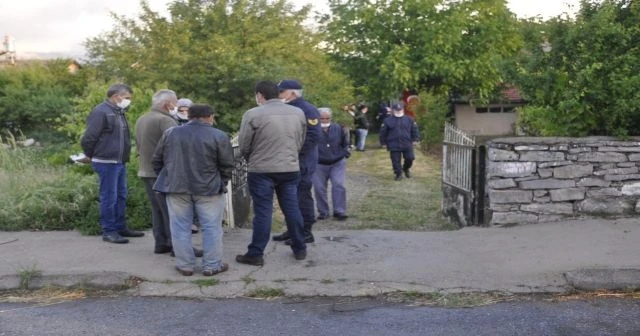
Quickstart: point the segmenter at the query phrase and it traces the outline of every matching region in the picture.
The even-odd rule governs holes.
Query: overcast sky
[[[26,57],[34,53],[53,53],[66,56],[77,56],[83,53],[82,41],[111,29],[113,22],[108,12],[112,11],[127,16],[134,16],[139,10],[139,0],[0,0],[0,38],[9,35],[14,37],[18,57]],[[570,11],[568,6],[578,7],[579,0],[509,0],[508,7],[520,17],[528,17],[540,15],[546,18]],[[327,9],[324,0],[291,0],[299,6],[310,3],[314,3],[315,9],[323,11]],[[153,10],[163,11],[172,0],[147,0]]]

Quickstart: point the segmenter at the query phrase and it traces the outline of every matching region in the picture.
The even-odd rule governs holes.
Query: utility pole
[[[0,50],[0,56],[5,54],[8,60],[10,65],[15,65],[16,57],[15,45],[15,41],[13,37],[9,35],[5,35],[3,45],[3,50]]]

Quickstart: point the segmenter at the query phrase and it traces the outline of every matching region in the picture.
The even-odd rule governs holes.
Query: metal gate
[[[237,141],[235,137],[232,141],[234,156],[234,168],[232,174],[232,178],[230,182],[231,186],[228,188],[225,220],[230,227],[243,227],[247,224],[251,208],[251,201],[247,183],[247,165],[246,161],[239,152]]]
[[[442,182],[443,198],[442,211],[449,221],[460,227],[472,225],[482,225],[484,221],[484,146],[477,147],[475,137],[457,128],[450,123],[446,123],[445,127],[443,144]]]

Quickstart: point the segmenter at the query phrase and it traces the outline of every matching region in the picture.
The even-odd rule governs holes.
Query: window
[[[476,109],[476,113],[486,113],[488,112],[488,108],[486,107],[477,107]]]
[[[502,107],[500,106],[492,106],[494,107],[490,107],[489,110],[490,113],[498,113],[502,112]]]

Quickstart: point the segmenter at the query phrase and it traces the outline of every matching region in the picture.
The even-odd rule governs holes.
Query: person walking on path
[[[370,125],[370,123],[367,117],[368,107],[364,104],[361,103],[356,106],[357,110],[355,116],[356,140],[356,151],[365,151],[365,147],[366,139]]]
[[[346,190],[345,186],[346,166],[346,160],[350,155],[349,148],[350,144],[349,139],[349,133],[344,130],[339,124],[331,122],[332,112],[330,108],[325,107],[319,108],[320,116],[320,121],[323,132],[318,145],[319,157],[318,166],[314,175],[313,183],[315,196],[318,212],[318,219],[322,220],[329,217],[328,191],[328,182],[331,181],[331,190],[333,210],[333,217],[339,220],[344,220],[348,218],[346,211],[347,206],[346,201]]]
[[[126,209],[127,190],[126,165],[130,158],[131,144],[129,125],[124,114],[132,100],[133,90],[126,84],[114,84],[107,90],[107,99],[92,110],[87,119],[85,132],[81,140],[81,146],[86,157],[81,162],[91,164],[99,179],[99,221],[102,231],[102,238],[105,242],[121,244],[130,242],[125,237],[144,237],[144,232],[130,230],[127,226],[125,217]]]
[[[226,183],[231,179],[234,166],[233,150],[229,137],[223,132],[213,127],[213,110],[209,105],[194,104],[189,109],[189,122],[183,126],[169,128],[163,135],[154,153],[152,164],[158,176],[153,190],[165,193],[169,213],[172,239],[176,262],[176,268],[181,275],[189,276],[194,273],[196,258],[192,243],[191,226],[195,210],[200,221],[203,252],[201,270],[203,275],[210,276],[228,270],[228,264],[222,262],[223,252],[223,240],[222,221],[225,204]]]
[[[379,136],[380,144],[390,152],[390,157],[396,181],[401,180],[403,171],[406,178],[411,178],[410,169],[415,158],[413,146],[417,145],[419,138],[419,133],[417,124],[413,119],[405,115],[402,103],[393,103],[392,108],[393,116],[385,118]],[[404,157],[404,163],[401,163],[401,157]]]
[[[254,214],[252,239],[245,254],[236,256],[236,262],[257,266],[264,265],[264,251],[270,239],[273,209],[273,195],[275,190],[280,208],[284,215],[288,234],[292,242],[291,247],[295,260],[304,260],[307,254],[303,231],[303,219],[298,200],[298,186],[300,179],[300,169],[299,154],[304,145],[308,122],[302,109],[283,103],[278,97],[278,87],[274,82],[262,81],[255,85],[255,94],[257,106],[244,113],[238,137],[239,151],[247,161],[248,173],[247,181],[253,204]]]
[[[317,108],[303,98],[303,89],[301,83],[296,80],[283,80],[277,85],[280,92],[279,98],[284,100],[288,104],[300,108],[304,113],[307,120],[306,127],[306,135],[303,146],[299,154],[300,174],[300,181],[298,187],[298,196],[300,209],[304,220],[304,236],[306,244],[314,242],[314,238],[312,232],[312,226],[316,222],[315,209],[315,205],[312,194],[313,178],[318,162],[318,153],[317,144],[321,135],[321,129],[319,121],[319,114]],[[288,231],[273,237],[274,241],[287,241],[290,237]]]
[[[156,92],[152,98],[151,110],[145,113],[137,120],[135,130],[136,145],[139,165],[138,174],[144,185],[151,207],[152,230],[155,242],[154,253],[159,254],[168,253],[172,251],[170,224],[165,195],[154,191],[153,186],[157,180],[157,175],[153,167],[152,162],[154,151],[164,132],[168,129],[177,125],[176,120],[171,116],[177,109],[177,97],[174,91],[164,89]]]

